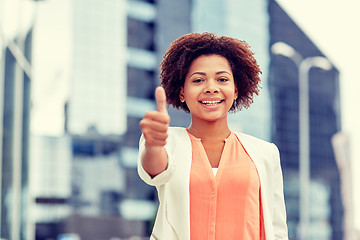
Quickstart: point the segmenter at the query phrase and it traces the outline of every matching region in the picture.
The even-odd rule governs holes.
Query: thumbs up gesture
[[[165,92],[163,87],[157,87],[155,91],[155,95],[157,106],[157,110],[153,111],[147,112],[144,117],[140,122],[140,126],[146,142],[145,145],[147,148],[152,147],[161,147],[165,145],[167,137],[168,137],[167,132],[169,126],[170,120],[169,114],[168,114],[166,106],[166,97]]]

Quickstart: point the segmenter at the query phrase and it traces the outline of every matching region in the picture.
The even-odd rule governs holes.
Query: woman
[[[288,239],[287,234],[286,218],[279,153],[275,145],[245,134],[231,131],[228,125],[227,112],[249,107],[253,100],[253,95],[258,95],[261,71],[246,42],[227,37],[218,37],[210,33],[191,33],[183,36],[173,42],[167,51],[161,64],[161,87],[157,88],[155,93],[158,109],[145,114],[140,124],[143,133],[139,146],[138,171],[141,178],[147,183],[156,187],[160,203],[151,239],[171,240],[202,239],[267,239]],[[188,128],[179,128],[169,127],[170,119],[166,109],[166,103],[190,113],[192,122]]]

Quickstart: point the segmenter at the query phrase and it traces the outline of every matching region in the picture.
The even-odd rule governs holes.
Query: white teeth
[[[222,101],[220,100],[218,101],[202,101],[203,104],[210,105],[215,105],[220,103]]]

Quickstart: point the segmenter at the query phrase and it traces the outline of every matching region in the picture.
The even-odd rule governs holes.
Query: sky
[[[342,121],[342,129],[350,138],[350,155],[353,173],[354,184],[353,188],[354,192],[354,203],[360,203],[360,191],[357,189],[360,184],[360,175],[358,172],[360,169],[360,148],[355,146],[360,145],[360,111],[358,105],[360,102],[360,77],[358,72],[360,61],[360,1],[356,0],[276,0],[294,21],[336,67],[340,73],[340,94]],[[360,209],[359,204],[354,204],[355,220],[355,227],[360,230]]]

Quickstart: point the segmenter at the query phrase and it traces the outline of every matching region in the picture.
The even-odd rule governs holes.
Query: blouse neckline
[[[232,131],[231,131],[228,137],[227,137],[223,140],[225,143],[229,141],[234,137],[235,137],[235,133]],[[202,139],[200,138],[198,138],[191,134],[187,128],[186,129],[186,130],[189,136],[193,139],[197,141],[202,141]]]

